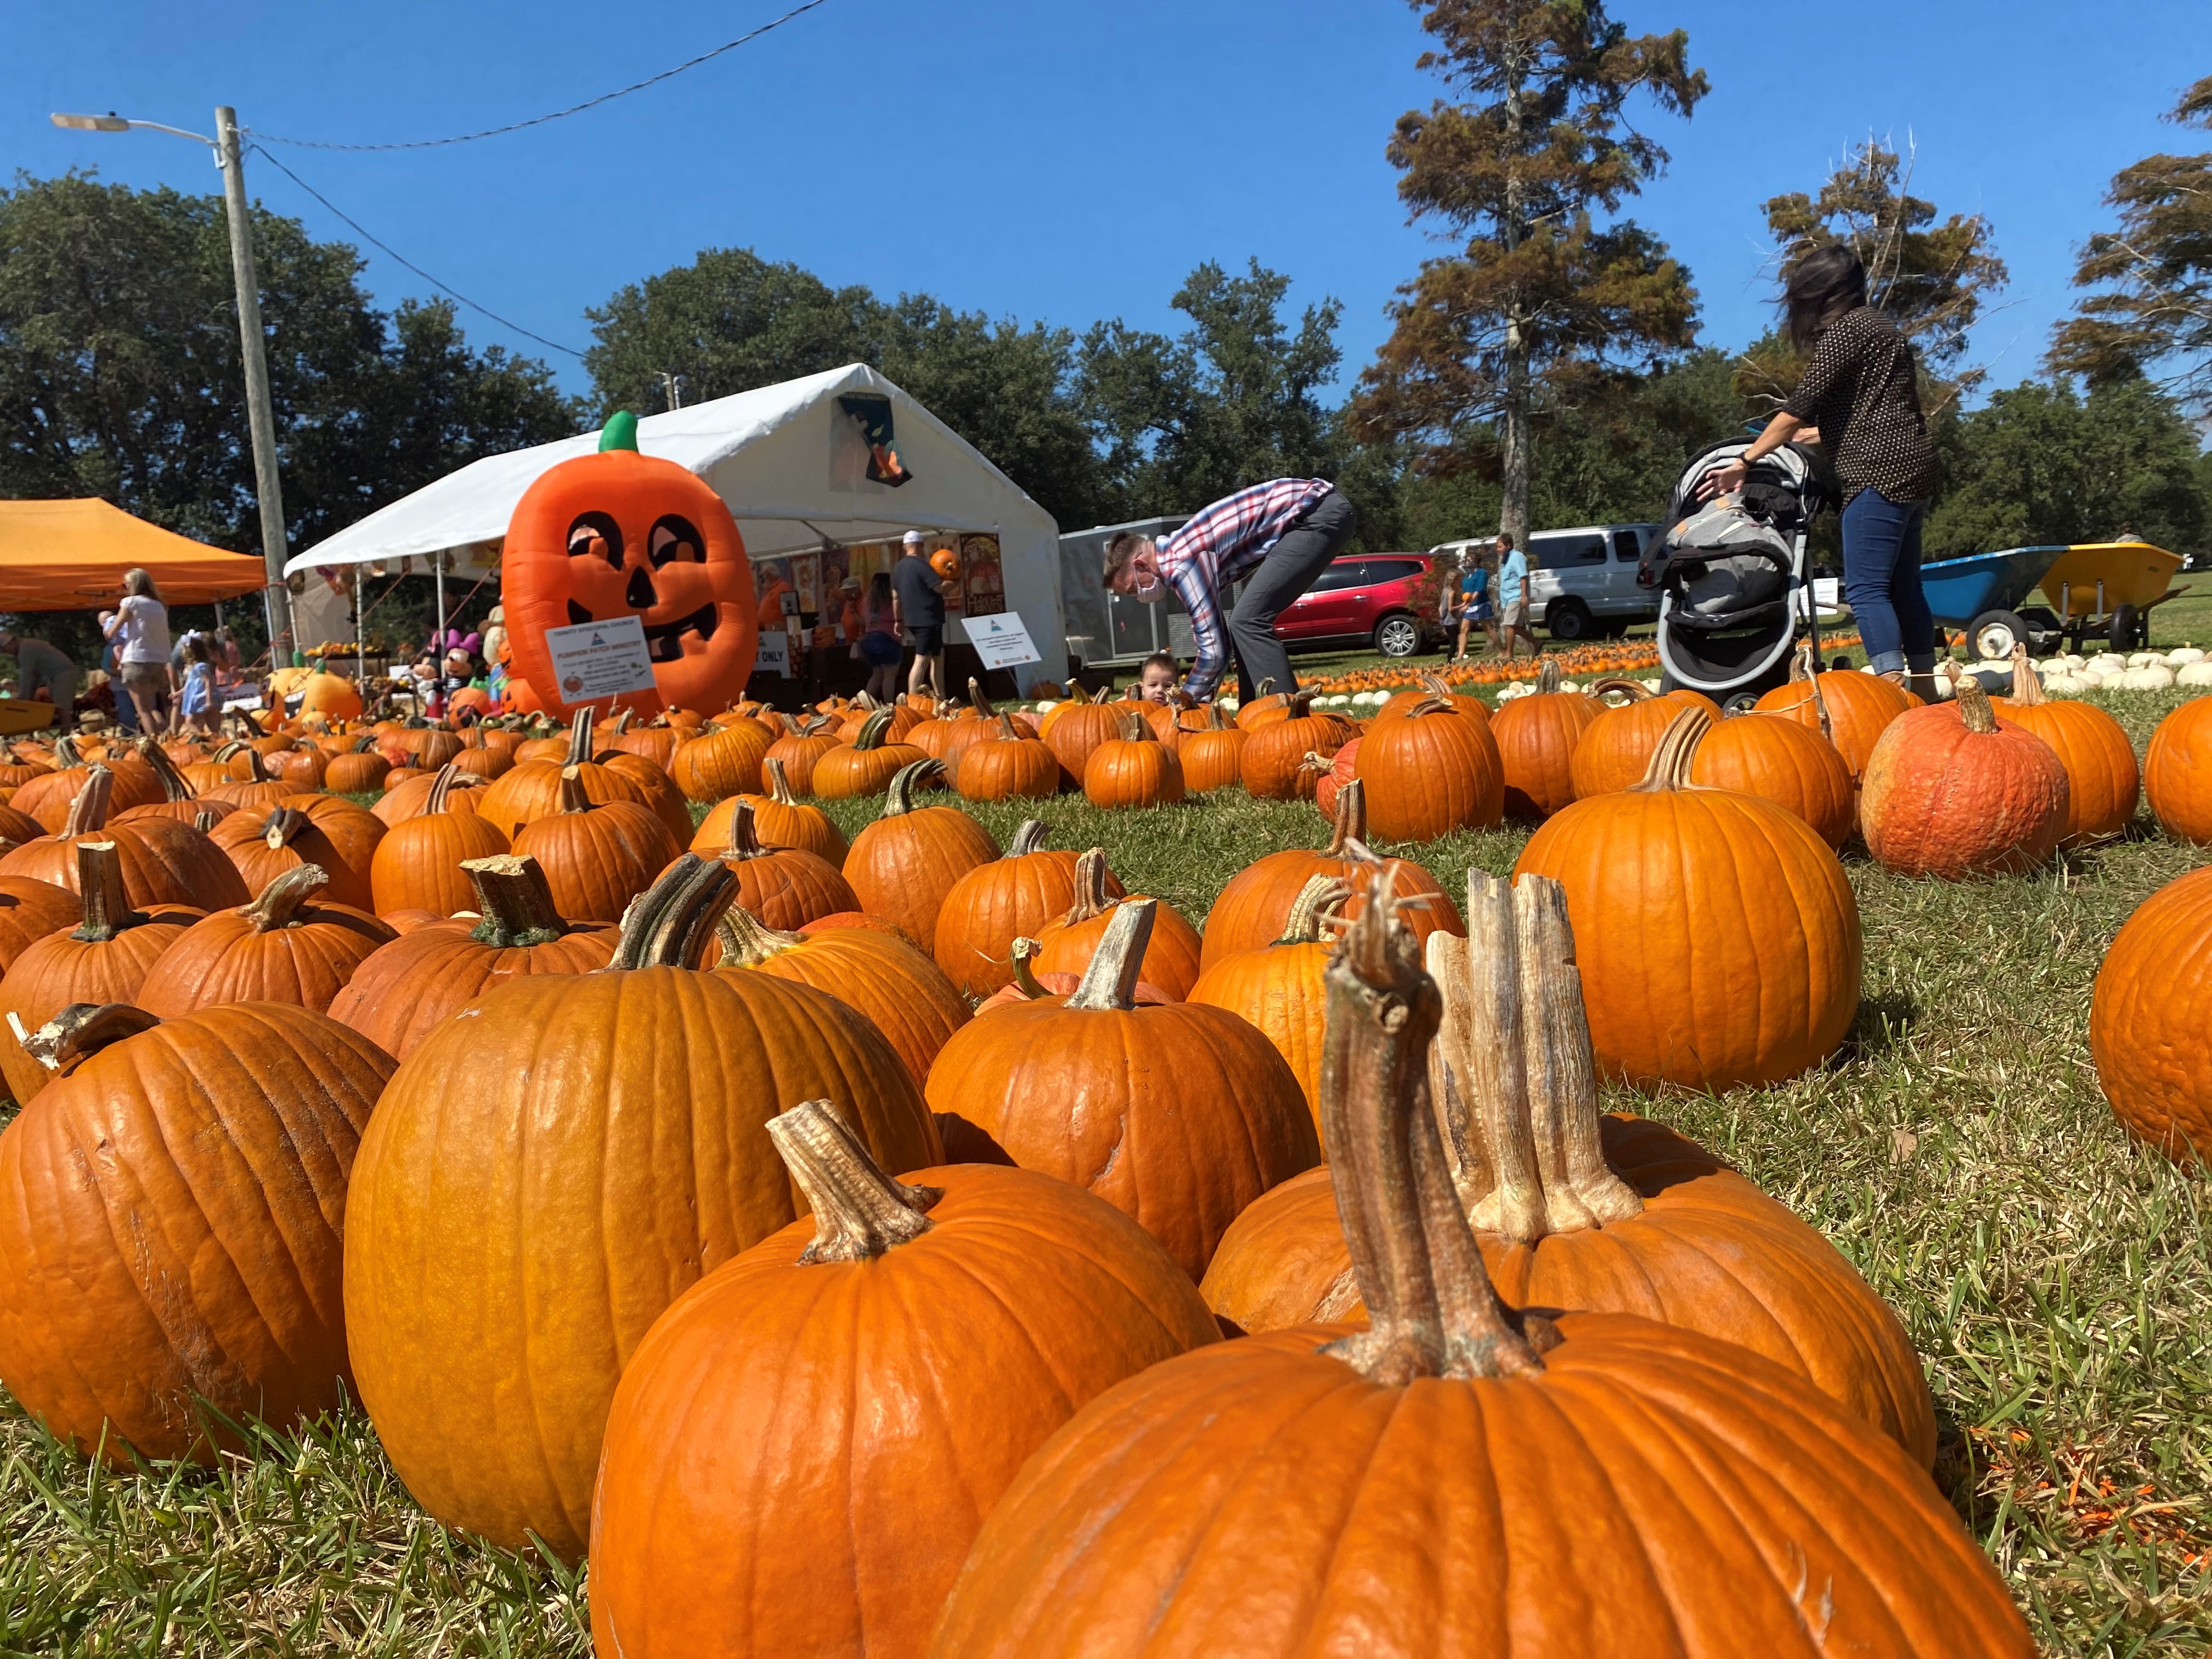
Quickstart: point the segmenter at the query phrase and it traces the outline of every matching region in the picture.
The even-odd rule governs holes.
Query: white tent
[[[908,528],[998,535],[1007,608],[1020,614],[1043,660],[1015,671],[1024,686],[1034,678],[1065,678],[1067,667],[1060,610],[1056,524],[988,460],[903,391],[865,365],[856,365],[643,418],[638,425],[641,451],[676,461],[709,483],[729,505],[751,556],[758,560],[812,550],[829,540],[845,544],[896,538]],[[532,483],[553,465],[596,450],[595,432],[474,462],[293,556],[287,574],[323,568],[447,556],[461,570],[492,568],[514,507]],[[887,396],[892,404],[896,453],[912,478],[897,489],[866,479],[867,452],[858,425],[838,407],[841,393]],[[956,618],[951,638],[967,638]]]

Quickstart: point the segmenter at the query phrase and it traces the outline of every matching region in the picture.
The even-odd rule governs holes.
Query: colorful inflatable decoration
[[[641,621],[658,693],[629,694],[615,701],[649,714],[667,705],[717,709],[741,698],[754,663],[757,631],[752,573],[736,522],[715,490],[681,465],[638,453],[636,416],[621,410],[606,422],[597,453],[560,463],[540,477],[525,494],[511,517],[501,556],[501,592],[513,672],[504,704],[561,714],[569,710],[555,680],[546,630],[634,615]]]

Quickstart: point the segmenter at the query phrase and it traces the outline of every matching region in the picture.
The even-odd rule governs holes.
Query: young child
[[[1158,653],[1146,659],[1140,667],[1138,694],[1142,700],[1159,706],[1172,702],[1181,678],[1173,658],[1165,653]]]
[[[194,631],[185,635],[183,643],[185,665],[178,710],[181,725],[205,736],[216,732],[216,672],[213,645],[206,635]]]

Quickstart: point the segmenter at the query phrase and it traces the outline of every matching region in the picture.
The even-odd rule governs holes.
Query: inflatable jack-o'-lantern
[[[647,714],[665,706],[719,708],[741,698],[754,661],[757,629],[752,574],[736,523],[717,492],[680,465],[638,453],[635,416],[622,410],[607,421],[598,453],[561,463],[541,476],[521,498],[511,518],[501,557],[501,596],[514,675],[526,685],[512,701],[557,714],[571,708],[555,677],[546,630],[635,615],[642,625],[658,693],[631,693],[616,701]]]

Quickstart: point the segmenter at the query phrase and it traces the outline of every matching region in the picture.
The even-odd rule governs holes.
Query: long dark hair
[[[1823,332],[1848,313],[1869,303],[1865,269],[1857,253],[1845,243],[1833,243],[1812,250],[1792,263],[1785,277],[1784,302],[1786,311],[1786,332],[1799,353],[1809,351]]]

